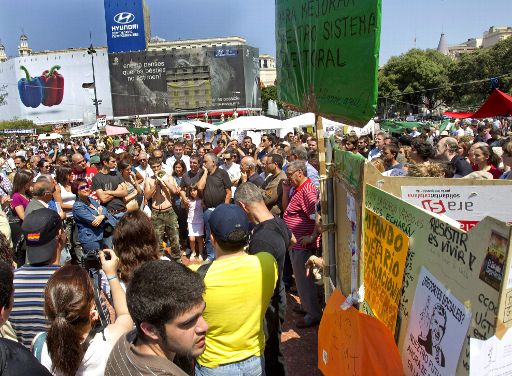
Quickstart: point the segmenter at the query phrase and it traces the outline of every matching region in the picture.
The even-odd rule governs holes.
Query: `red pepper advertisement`
[[[57,71],[61,68],[59,65],[55,65],[49,69],[42,72],[40,76],[32,77],[25,66],[20,66],[20,69],[24,71],[25,77],[18,80],[18,89],[20,98],[25,107],[37,108],[41,104],[49,107],[58,105],[62,102],[64,94],[64,77]]]

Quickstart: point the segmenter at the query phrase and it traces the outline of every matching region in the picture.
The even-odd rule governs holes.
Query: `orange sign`
[[[346,299],[337,288],[330,297],[324,312],[318,334],[318,366],[324,375],[377,376],[383,376],[392,375],[397,376],[404,375],[400,356],[392,335],[389,329],[377,319],[360,312],[352,306],[347,310],[342,310],[340,306]]]

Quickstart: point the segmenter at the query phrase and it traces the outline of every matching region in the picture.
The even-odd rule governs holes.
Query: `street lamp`
[[[93,47],[92,42],[87,51],[87,52],[91,57],[92,70],[93,74],[93,79],[94,99],[93,103],[94,102],[96,113],[96,117],[98,118],[99,116],[99,112],[97,95],[96,88],[95,76],[94,59],[94,55],[96,51]]]

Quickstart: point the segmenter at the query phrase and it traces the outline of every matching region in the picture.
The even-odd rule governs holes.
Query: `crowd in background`
[[[427,125],[420,129],[414,128],[408,129],[399,134],[393,134],[382,131],[375,133],[373,149],[369,137],[365,135],[360,136],[350,135],[338,141],[343,149],[361,155],[369,160],[382,174],[390,176],[433,177],[456,178],[495,179],[510,179],[512,175],[510,171],[512,164],[512,131],[510,121],[506,118],[480,120],[472,119],[457,120],[444,130],[439,132],[439,126]]]
[[[192,139],[158,139],[152,135],[88,138],[48,141],[12,138],[0,140],[3,155],[0,159],[0,300],[0,374],[19,374],[20,369],[31,374],[77,375],[233,375],[286,375],[286,365],[281,346],[281,334],[286,312],[286,291],[297,293],[301,303],[292,307],[297,328],[315,327],[322,317],[322,296],[318,285],[323,264],[319,254],[322,228],[319,210],[319,174],[318,141],[313,135],[289,133],[282,138],[270,133],[263,134],[257,146],[248,135],[232,139],[226,132],[199,133]],[[433,126],[407,130],[400,134],[376,133],[372,139],[368,135],[333,137],[342,149],[367,158],[381,173],[392,176],[503,179],[512,177],[512,145],[509,122],[504,118],[482,121],[458,121],[441,133]]]
[[[153,135],[105,137],[39,141],[28,138],[6,138],[1,140],[0,177],[0,231],[1,259],[9,265],[0,270],[3,288],[1,334],[0,355],[16,354],[15,361],[0,363],[2,370],[25,362],[41,372],[38,363],[53,375],[152,374],[158,369],[164,374],[234,374],[287,374],[280,340],[286,307],[286,290],[300,295],[301,305],[294,307],[297,328],[318,326],[322,313],[317,274],[308,273],[306,264],[311,256],[318,255],[320,244],[318,145],[314,136],[289,133],[285,138],[263,133],[257,146],[248,136],[231,139],[226,132],[215,132],[208,140],[205,133],[199,133],[192,139],[158,139]],[[12,343],[5,341],[16,341],[22,345],[12,349]]]

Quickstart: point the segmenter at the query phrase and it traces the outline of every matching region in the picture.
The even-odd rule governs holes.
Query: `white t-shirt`
[[[174,155],[168,158],[167,158],[165,163],[172,173],[172,170],[176,161],[176,159]],[[190,171],[190,158],[189,156],[184,154],[180,159],[184,162],[188,172],[189,169]]]
[[[203,223],[203,219],[202,200],[198,198],[198,199],[194,200],[190,199],[189,202],[189,207],[188,212],[187,223],[193,223],[198,224]]]
[[[108,328],[104,329],[105,339],[104,341],[102,332],[96,334],[87,349],[80,366],[75,376],[96,376],[103,375],[105,371],[107,361],[111,351],[116,342],[109,341],[110,334]],[[51,372],[52,362],[48,352],[47,344],[45,343],[43,346],[41,354],[41,364],[47,368],[53,375],[59,376],[63,374],[59,372]]]

